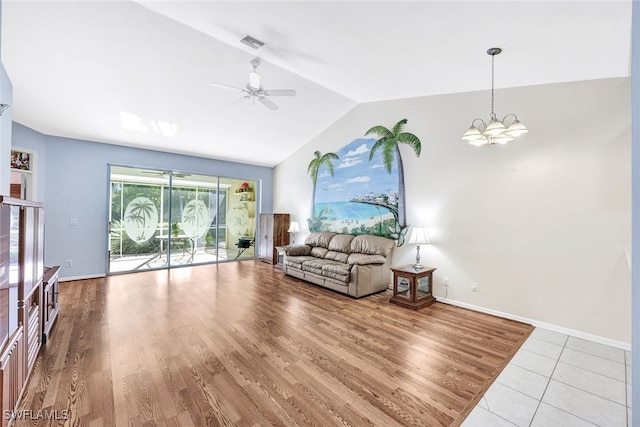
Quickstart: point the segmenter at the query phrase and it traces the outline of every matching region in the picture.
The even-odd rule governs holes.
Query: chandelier
[[[494,64],[495,56],[501,53],[502,49],[497,47],[486,50],[491,57],[491,110],[490,119],[488,124],[483,120],[479,118],[473,120],[470,127],[461,138],[466,141],[471,145],[476,146],[500,144],[505,144],[512,141],[517,137],[528,132],[528,129],[520,122],[515,114],[508,114],[501,120],[498,119],[494,111]]]

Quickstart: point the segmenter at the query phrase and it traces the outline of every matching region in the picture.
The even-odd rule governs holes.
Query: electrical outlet
[[[443,285],[445,286],[449,286],[449,282],[448,277],[444,277],[443,280]]]
[[[71,268],[72,266],[72,261],[73,260],[70,259],[66,260],[65,265],[67,268]]]
[[[476,282],[471,282],[471,291],[474,292],[478,292],[478,283]]]

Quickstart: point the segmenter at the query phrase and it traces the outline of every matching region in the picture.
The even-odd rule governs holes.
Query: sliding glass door
[[[256,182],[202,175],[111,166],[110,179],[109,273],[159,268],[253,258],[255,234],[255,194]]]

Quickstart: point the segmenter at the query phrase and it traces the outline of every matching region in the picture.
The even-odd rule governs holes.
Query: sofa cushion
[[[325,259],[327,259],[335,261],[342,263],[347,263],[349,255],[350,254],[333,251],[328,251],[325,256]]]
[[[375,264],[384,264],[387,260],[381,255],[371,255],[356,253],[352,253],[348,258],[348,264],[356,264],[360,265]]]
[[[285,248],[285,252],[287,256],[297,256],[310,255],[312,249],[310,246],[306,245],[297,245],[293,246],[289,246]]]
[[[339,252],[348,254],[351,253],[351,243],[355,236],[348,234],[338,234],[333,237],[329,243],[328,247],[329,251]]]
[[[310,252],[311,255],[318,258],[325,258],[326,253],[327,255],[328,250],[327,248],[319,247],[313,247]]]
[[[307,260],[302,263],[302,270],[311,272],[322,275],[322,270],[325,265],[334,264],[340,264],[336,262],[331,260],[319,258],[314,258]]]
[[[350,251],[351,242],[355,236],[347,234],[336,234],[331,240],[329,244],[328,251],[325,256],[326,259],[330,259],[342,263],[347,263],[348,258]]]
[[[396,244],[394,240],[388,239],[380,236],[366,235],[358,235],[351,241],[351,253],[358,253],[372,255],[381,255],[386,258],[390,256],[392,251]]]
[[[318,247],[329,248],[329,244],[331,240],[336,234],[332,232],[317,232],[315,233],[311,233],[305,240],[305,244],[314,247]]]
[[[317,258],[307,255],[305,256],[287,256],[286,259],[286,264],[293,267],[300,268],[302,264],[306,261],[313,260]]]
[[[350,270],[348,264],[325,264],[322,268],[322,275],[326,277],[330,277],[334,279],[340,280],[342,282],[348,283],[350,279]]]

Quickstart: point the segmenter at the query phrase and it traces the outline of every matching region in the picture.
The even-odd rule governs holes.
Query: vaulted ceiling
[[[490,60],[486,48],[500,46],[504,52],[496,58],[496,88],[630,76],[631,1],[332,1],[120,1],[3,0],[2,5],[2,31],[1,58],[14,87],[12,111],[14,121],[46,134],[269,166],[276,165],[360,103],[441,94],[490,89]],[[280,108],[274,111],[243,97],[241,92],[209,85],[214,82],[242,88],[248,83],[251,59],[260,58],[259,72],[265,89],[296,89],[296,97],[270,97]],[[247,33],[267,44],[256,50],[239,42]]]

